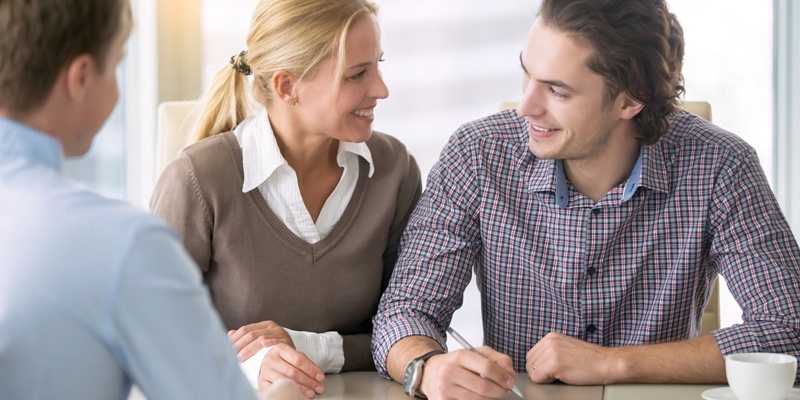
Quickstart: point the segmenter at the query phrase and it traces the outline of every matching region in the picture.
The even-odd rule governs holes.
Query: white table
[[[621,384],[601,386],[575,386],[563,384],[534,384],[527,375],[518,375],[516,383],[528,400],[685,400],[700,400],[702,391],[724,386],[720,384],[710,385],[661,384]],[[324,384],[326,391],[319,399],[360,400],[409,400],[398,383],[381,378],[376,372],[350,372],[348,373],[327,375]],[[135,388],[128,400],[146,400],[145,396]],[[512,393],[505,399],[512,400],[519,399]]]

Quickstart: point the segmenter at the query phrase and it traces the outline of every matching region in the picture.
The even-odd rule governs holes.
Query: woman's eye
[[[358,73],[347,78],[347,80],[355,80],[359,79],[365,75],[366,71],[367,70],[365,70]]]

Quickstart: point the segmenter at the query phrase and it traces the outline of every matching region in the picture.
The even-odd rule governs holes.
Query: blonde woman
[[[231,65],[220,71],[205,95],[196,131],[197,143],[184,150],[160,176],[150,207],[174,226],[200,268],[218,311],[253,383],[264,389],[283,376],[298,382],[308,397],[323,393],[324,374],[353,370],[374,370],[370,347],[373,315],[394,266],[399,238],[422,189],[418,166],[403,144],[390,136],[372,131],[373,112],[378,102],[389,94],[378,67],[382,57],[376,5],[366,0],[262,0],[257,7],[245,51],[231,58]],[[248,97],[248,75],[252,75],[252,105]]]

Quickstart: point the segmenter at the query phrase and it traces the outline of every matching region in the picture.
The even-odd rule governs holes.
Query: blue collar
[[[60,171],[63,160],[63,152],[61,144],[56,138],[36,130],[26,125],[5,117],[0,117],[0,159],[7,158],[28,158],[46,165]]]
[[[628,179],[625,184],[623,192],[622,203],[626,202],[632,198],[639,186],[639,179],[640,179],[644,153],[644,146],[641,146],[637,160]],[[556,178],[556,202],[559,207],[566,208],[569,201],[569,194],[562,160],[555,160]]]

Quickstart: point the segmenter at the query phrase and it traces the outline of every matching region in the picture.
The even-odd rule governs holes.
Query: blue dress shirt
[[[149,399],[252,399],[256,396],[241,372],[232,346],[201,282],[200,272],[185,252],[178,238],[161,220],[120,201],[110,200],[71,183],[61,175],[62,149],[58,140],[11,120],[0,118],[0,399],[127,399],[132,384],[138,385]]]

